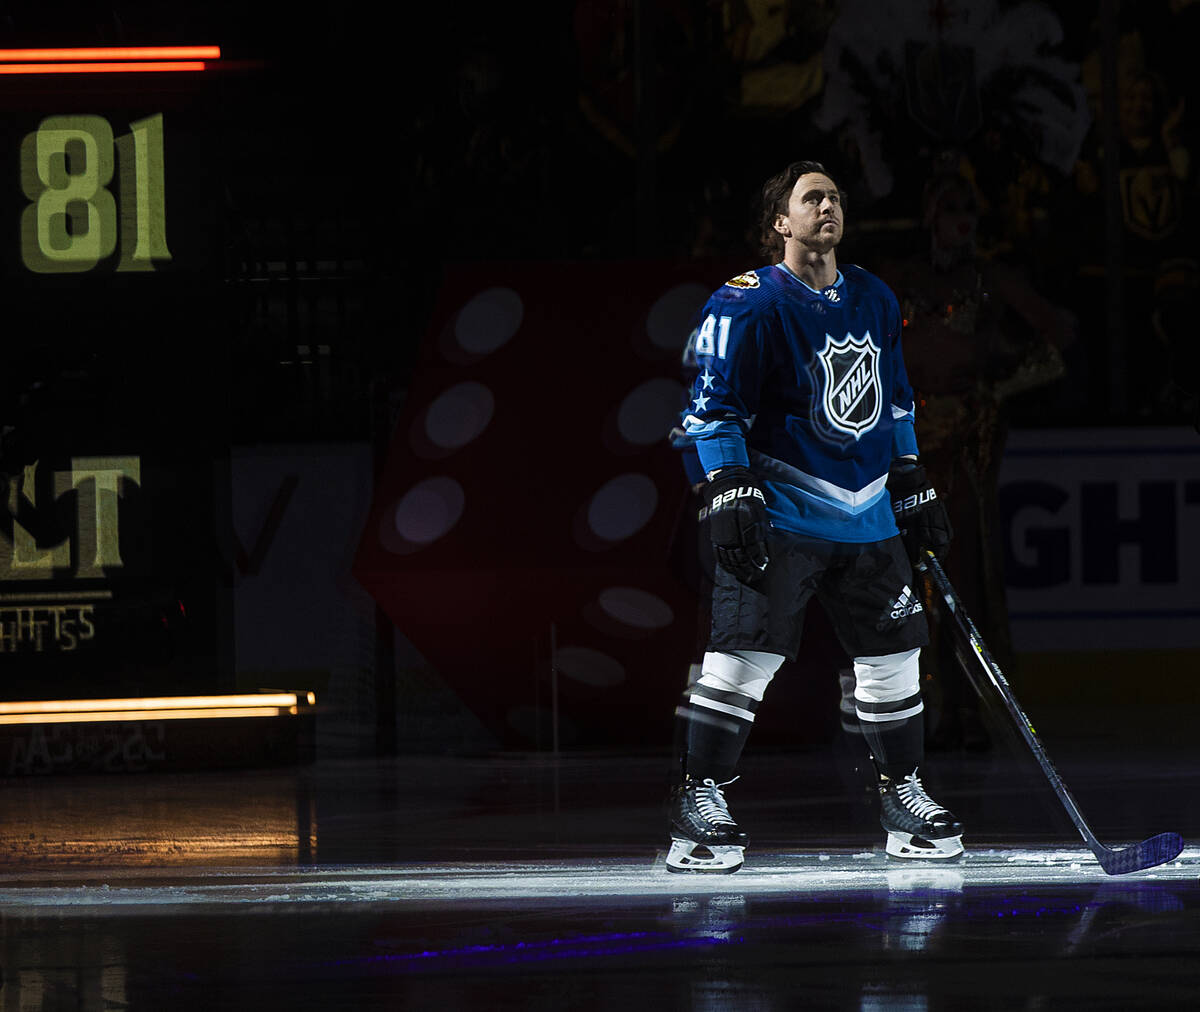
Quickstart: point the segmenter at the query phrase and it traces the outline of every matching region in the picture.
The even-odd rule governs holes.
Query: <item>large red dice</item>
[[[557,735],[562,746],[667,743],[672,712],[696,643],[696,597],[670,558],[688,493],[678,454],[666,439],[687,399],[680,373],[681,353],[706,296],[735,270],[722,265],[556,263],[466,265],[448,271],[382,472],[354,571],[402,632],[506,746],[527,748]]]

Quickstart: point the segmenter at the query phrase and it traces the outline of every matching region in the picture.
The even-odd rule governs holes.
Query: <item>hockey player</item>
[[[763,187],[762,240],[772,264],[737,276],[711,295],[696,340],[698,372],[679,443],[696,451],[707,477],[704,509],[716,558],[712,629],[699,680],[687,688],[678,710],[681,776],[670,801],[670,871],[732,872],[741,866],[747,837],[735,822],[724,797],[768,685],[785,658],[796,658],[806,603],[815,594],[854,664],[856,711],[876,767],[887,853],[896,858],[949,859],[961,854],[962,825],[922,786],[923,728],[917,657],[929,634],[910,565],[928,548],[942,556],[951,539],[948,518],[918,459],[912,392],[901,354],[901,317],[896,297],[879,279],[858,266],[837,264],[836,250],[844,232],[841,192],[820,163],[801,160],[772,178]]]

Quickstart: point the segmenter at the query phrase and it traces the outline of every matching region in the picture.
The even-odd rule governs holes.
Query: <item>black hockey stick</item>
[[[958,629],[1004,703],[1009,713],[1077,829],[1105,872],[1111,875],[1127,874],[1169,862],[1179,855],[1183,847],[1183,838],[1177,833],[1162,833],[1125,849],[1113,850],[1100,843],[1083,817],[1075,801],[1052,763],[1030,721],[1020,707],[1003,673],[980,636],[940,564],[931,552],[927,552],[926,570],[944,599]]]

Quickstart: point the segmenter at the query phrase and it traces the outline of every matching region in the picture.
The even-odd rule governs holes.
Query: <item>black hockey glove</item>
[[[708,498],[699,515],[702,521],[707,515],[716,561],[741,582],[748,584],[762,576],[768,562],[766,539],[769,525],[766,514],[765,496],[757,479],[746,467],[736,466],[723,468],[716,472],[701,493]]]
[[[888,486],[897,525],[912,563],[917,566],[923,563],[926,549],[932,551],[939,560],[945,558],[953,533],[948,514],[943,503],[928,480],[924,467],[913,460],[901,459],[893,462],[888,477]]]

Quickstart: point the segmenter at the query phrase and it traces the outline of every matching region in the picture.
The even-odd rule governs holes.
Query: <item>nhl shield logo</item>
[[[880,348],[875,344],[868,331],[860,340],[847,333],[844,341],[835,341],[827,333],[825,347],[818,355],[824,373],[823,404],[827,418],[834,427],[857,438],[875,426],[879,419],[883,400],[879,371]]]

